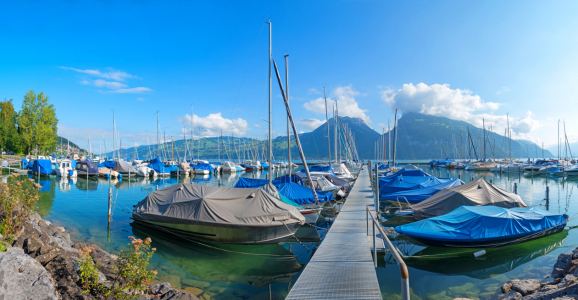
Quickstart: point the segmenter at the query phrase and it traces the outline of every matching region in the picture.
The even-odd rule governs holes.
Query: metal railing
[[[401,292],[402,300],[410,300],[409,279],[409,275],[407,267],[405,263],[399,254],[396,249],[388,238],[384,230],[373,214],[369,206],[366,207],[367,229],[367,235],[369,235],[369,216],[371,216],[372,224],[373,246],[373,254],[374,266],[377,267],[376,231],[375,228],[377,228],[381,234],[382,238],[390,252],[394,258],[400,270],[401,288]]]

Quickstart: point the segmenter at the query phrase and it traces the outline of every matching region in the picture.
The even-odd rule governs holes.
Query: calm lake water
[[[151,262],[151,268],[159,270],[159,278],[183,289],[200,288],[204,291],[205,299],[284,299],[307,263],[330,225],[333,215],[326,215],[327,221],[318,223],[315,227],[303,226],[297,236],[303,243],[290,240],[278,245],[260,245],[254,246],[205,244],[186,241],[158,231],[134,225],[130,217],[131,207],[144,198],[158,186],[162,188],[181,182],[191,182],[190,178],[181,176],[151,181],[140,178],[124,180],[41,178],[39,182],[43,186],[38,209],[42,216],[65,227],[75,241],[93,242],[110,252],[116,253],[125,248],[129,236],[153,238],[153,246],[158,249]],[[412,299],[448,300],[459,297],[490,299],[503,282],[516,278],[543,278],[550,273],[558,254],[571,251],[578,246],[578,228],[527,243],[496,249],[488,249],[486,255],[478,258],[470,257],[476,249],[454,249],[429,247],[399,235],[393,241],[407,257],[406,262],[409,268]],[[572,204],[578,196],[578,178],[568,179],[510,173],[475,172],[460,170],[450,170],[449,176],[467,181],[481,177],[491,180],[499,187],[513,192],[515,182],[522,198],[530,205],[546,208],[545,195],[546,186],[550,187],[549,211],[572,216],[578,213],[578,207]],[[400,299],[399,269],[389,255],[379,255],[377,272],[381,290],[385,299]],[[196,177],[192,181],[197,184],[234,186],[239,177],[266,178],[266,172]],[[112,223],[107,225],[108,187],[112,187],[115,202]],[[408,221],[383,214],[385,228]],[[433,169],[420,165],[427,172],[438,177],[440,169]],[[574,219],[569,222],[570,226],[578,225],[578,220]],[[442,177],[447,177],[448,170],[442,168]],[[287,171],[281,170],[275,177],[282,175]]]
[[[157,250],[150,263],[151,269],[159,270],[158,279],[163,282],[168,281],[174,286],[192,292],[192,286],[204,290],[203,299],[284,299],[314,252],[334,215],[326,214],[326,220],[313,226],[302,226],[295,236],[301,243],[291,238],[280,244],[268,245],[226,245],[192,242],[175,237],[169,234],[133,224],[130,213],[134,205],[156,189],[170,186],[182,182],[190,183],[192,178],[182,176],[150,181],[143,178],[132,178],[119,181],[100,178],[88,178],[64,179],[53,177],[47,178],[41,177],[39,182],[42,186],[40,193],[41,198],[37,205],[39,213],[45,218],[66,228],[75,242],[93,242],[112,253],[117,253],[129,243],[128,235],[142,238],[151,237]],[[195,184],[216,186],[220,184],[231,187],[236,183],[239,177],[266,178],[268,171],[263,172],[197,176],[191,181]],[[113,190],[114,208],[112,221],[109,228],[107,220],[109,186]],[[287,172],[283,170],[274,173],[275,177],[283,175]]]
[[[498,290],[500,285],[509,280],[529,278],[541,279],[550,274],[558,255],[565,252],[570,252],[578,246],[578,229],[564,231],[558,234],[522,244],[502,248],[486,249],[488,254],[474,259],[471,254],[480,249],[451,249],[426,246],[416,241],[400,235],[396,237],[394,242],[405,256],[409,256],[405,260],[409,268],[410,280],[410,287],[413,293],[412,299],[447,300],[460,297],[487,299],[494,299],[493,294]],[[513,191],[516,183],[518,193],[528,205],[540,207],[561,214],[567,214],[571,217],[578,213],[578,208],[575,204],[578,200],[578,178],[560,178],[509,173],[476,172],[461,170],[450,170],[449,176],[455,178],[459,176],[465,181],[482,177],[503,189]],[[399,299],[400,289],[399,269],[390,255],[379,256],[378,277],[382,293],[385,299]],[[424,171],[436,176],[448,177],[448,169],[433,169],[421,165]],[[394,226],[405,222],[402,218],[383,215],[388,220],[382,224],[386,227]],[[548,208],[544,199],[547,185],[550,189],[550,199]],[[578,219],[573,219],[567,224],[571,226],[578,225]]]

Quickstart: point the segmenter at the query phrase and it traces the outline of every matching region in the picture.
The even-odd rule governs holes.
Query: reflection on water
[[[154,245],[158,250],[151,260],[151,268],[159,271],[159,280],[171,282],[173,286],[183,289],[200,288],[209,299],[271,299],[284,299],[288,292],[311,257],[330,225],[333,216],[329,215],[323,223],[319,223],[316,227],[302,226],[293,237],[289,238],[280,244],[270,245],[203,245],[150,229],[133,226],[130,214],[133,206],[152,192],[179,183],[190,183],[204,185],[233,187],[239,177],[264,178],[270,173],[266,172],[201,175],[191,177],[185,176],[150,179],[141,177],[135,177],[118,179],[92,178],[64,178],[50,177],[32,178],[41,185],[40,199],[37,205],[39,213],[49,220],[65,227],[75,241],[94,242],[109,252],[117,253],[126,247],[128,236],[151,237]],[[112,189],[113,216],[109,227],[107,219],[109,194],[109,188]],[[273,176],[283,176],[287,170],[274,170]]]
[[[560,233],[526,243],[501,248],[485,249],[487,254],[477,258],[472,257],[472,253],[480,249],[459,249],[428,246],[401,235],[393,236],[392,241],[406,257],[410,275],[410,287],[414,296],[422,299],[441,300],[463,297],[465,298],[494,299],[500,285],[509,280],[517,278],[531,278],[542,279],[551,273],[553,264],[559,254],[573,250],[578,245],[578,230],[565,230]],[[539,207],[561,214],[578,215],[578,207],[572,205],[572,201],[577,201],[574,191],[578,186],[578,178],[570,178],[535,176],[530,174],[508,173],[476,172],[461,170],[449,170],[449,176],[467,181],[483,178],[508,191],[513,191],[516,185],[518,193],[528,205]],[[390,255],[379,256],[377,274],[384,298],[397,298],[400,292],[399,271]],[[382,214],[383,227],[392,227],[414,221],[410,218],[395,216],[391,213]],[[428,167],[423,170],[436,176],[448,177],[448,169],[432,169]],[[571,226],[578,225],[578,221],[574,218],[567,224]],[[546,200],[546,187],[549,187],[549,201]]]

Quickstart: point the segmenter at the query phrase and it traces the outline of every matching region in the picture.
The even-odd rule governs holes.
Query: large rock
[[[511,289],[518,292],[524,296],[537,292],[540,288],[540,284],[539,280],[535,279],[525,279],[521,280],[512,280],[511,282],[512,284]]]
[[[572,254],[568,253],[563,253],[558,256],[558,257],[557,261],[554,266],[551,275],[552,278],[560,278],[564,277],[565,272],[567,272],[567,268],[569,268],[572,262]]]
[[[100,248],[97,244],[91,243],[86,243],[82,242],[74,245],[73,247],[76,249],[86,251],[88,247],[93,249],[90,254],[94,262],[98,265],[98,269],[105,275],[108,280],[115,280],[116,276],[114,271],[116,262],[116,256],[112,255],[105,251]]]
[[[79,283],[79,276],[74,266],[75,265],[75,261],[78,257],[78,254],[62,251],[64,252],[60,253],[46,264],[45,267],[50,273],[54,279],[58,284],[58,291],[62,293],[66,290],[76,290],[73,288],[77,287],[77,283]]]
[[[19,248],[9,248],[6,252],[0,253],[0,295],[5,299],[58,299],[58,295],[55,288],[53,280],[50,274],[43,268],[41,264],[24,253],[23,249]]]
[[[501,299],[502,300],[518,300],[522,298],[522,296],[519,292],[515,291],[512,290],[504,295]]]

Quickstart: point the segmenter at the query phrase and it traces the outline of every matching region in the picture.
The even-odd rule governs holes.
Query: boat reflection
[[[291,282],[293,276],[304,268],[294,254],[279,244],[253,245],[218,244],[193,242],[159,231],[150,229],[141,225],[132,222],[131,226],[134,235],[139,238],[144,239],[148,237],[152,238],[152,246],[158,250],[154,254],[167,260],[182,268],[193,276],[205,281],[234,282],[244,282],[257,287],[262,287],[275,282]]]
[[[487,249],[487,254],[476,258],[472,257],[472,253],[483,249],[465,249],[434,247],[428,247],[411,255],[411,257],[404,258],[409,267],[435,273],[447,275],[464,275],[473,278],[480,279],[484,279],[511,271],[522,265],[547,254],[563,245],[570,230],[564,230],[562,232],[539,239],[524,243],[506,247],[500,248]],[[451,260],[451,267],[447,267],[448,260]]]

